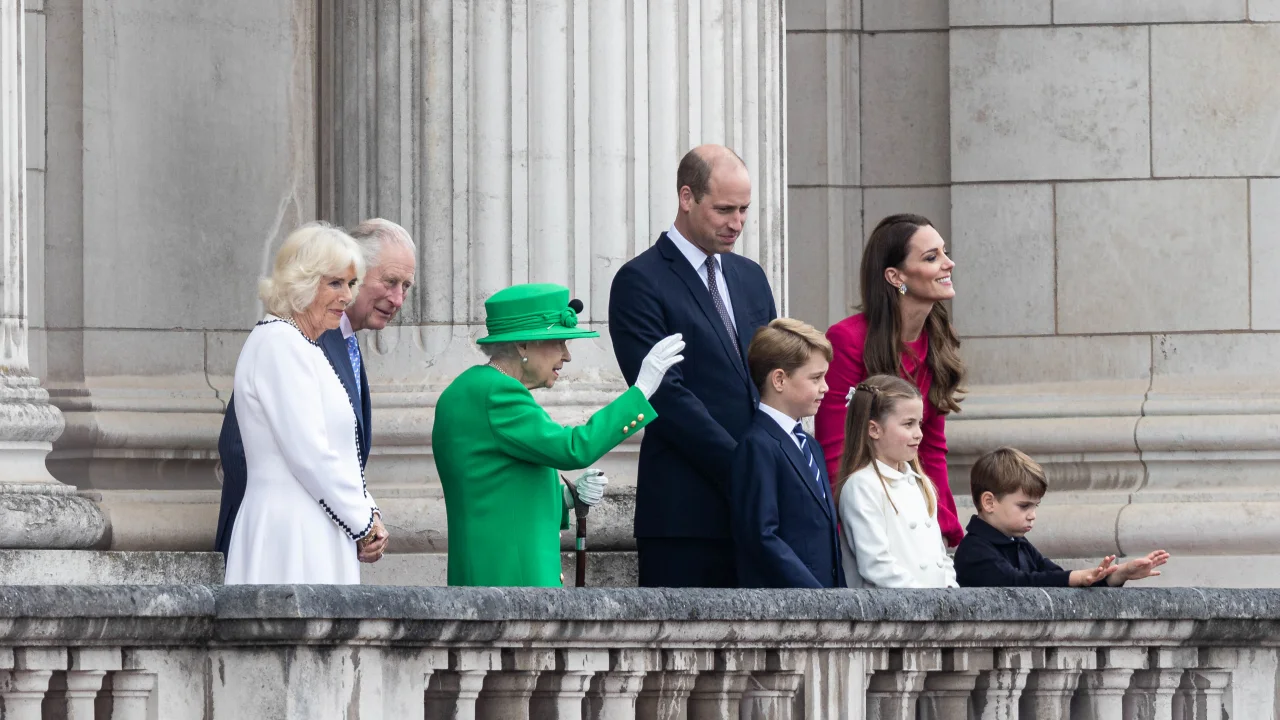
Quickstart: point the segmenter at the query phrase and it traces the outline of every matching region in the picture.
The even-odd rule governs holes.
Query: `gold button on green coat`
[[[434,458],[445,496],[448,526],[448,584],[454,586],[561,586],[560,531],[569,527],[558,471],[591,466],[626,437],[615,429],[642,415],[649,421],[657,415],[640,390],[633,387],[596,413],[584,425],[568,428],[555,422],[522,384],[490,366],[475,366],[462,373],[440,396],[436,410],[432,439]]]

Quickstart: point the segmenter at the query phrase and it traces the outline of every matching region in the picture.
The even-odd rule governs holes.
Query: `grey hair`
[[[315,299],[320,282],[326,276],[338,276],[354,268],[358,280],[363,278],[365,271],[363,254],[357,243],[342,230],[321,222],[313,222],[302,226],[289,234],[276,254],[272,274],[259,280],[259,296],[267,311],[276,316],[287,317],[305,310]]]
[[[488,358],[501,361],[512,360],[520,357],[520,355],[515,342],[500,342],[502,343],[484,344],[478,345]]]
[[[397,223],[381,218],[372,218],[362,222],[350,231],[351,236],[361,248],[368,268],[373,268],[378,265],[382,250],[389,244],[398,244],[416,255],[416,246],[408,232]]]

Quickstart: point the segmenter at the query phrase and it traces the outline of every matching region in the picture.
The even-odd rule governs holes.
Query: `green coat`
[[[632,387],[580,426],[565,427],[555,422],[522,384],[488,365],[468,368],[441,395],[437,405],[432,438],[434,458],[445,496],[448,526],[448,583],[452,586],[561,586],[560,531],[569,526],[557,469],[584,469],[657,416],[641,391]]]

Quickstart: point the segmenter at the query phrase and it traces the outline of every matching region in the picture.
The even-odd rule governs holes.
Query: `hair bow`
[[[854,398],[856,391],[856,385],[850,387],[848,392],[846,396],[846,408],[850,406]]]

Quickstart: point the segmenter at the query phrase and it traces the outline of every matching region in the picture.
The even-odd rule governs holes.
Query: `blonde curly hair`
[[[343,230],[322,222],[307,223],[290,233],[276,254],[272,274],[259,280],[259,296],[269,314],[284,317],[303,312],[314,300],[321,280],[325,277],[340,276],[354,266],[357,277],[357,288],[365,273],[365,260],[360,246]]]

